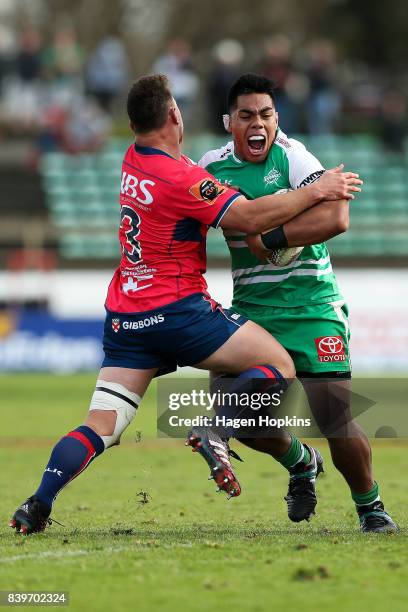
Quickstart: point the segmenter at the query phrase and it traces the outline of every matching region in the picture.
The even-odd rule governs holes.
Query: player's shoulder
[[[324,172],[324,168],[318,159],[307,149],[303,143],[295,139],[287,137],[280,129],[275,140],[276,147],[280,147],[279,152],[284,151],[288,172],[290,185],[295,189],[308,184],[316,180]]]
[[[188,189],[195,183],[207,177],[209,173],[192,160],[186,156],[182,155],[180,159],[172,159],[166,166],[166,178],[171,187],[172,191],[181,189],[183,192],[186,188]]]
[[[295,155],[300,154],[307,152],[307,150],[304,144],[298,140],[293,138],[289,138],[283,131],[279,129],[276,137],[274,143],[275,145],[285,152],[288,157]]]
[[[211,150],[204,154],[198,162],[199,167],[206,168],[212,164],[219,162],[223,162],[233,155],[234,151],[234,144],[232,141],[219,148]]]
[[[123,156],[123,161],[126,162],[131,162],[134,157],[135,159],[136,154],[135,143],[133,143],[129,145],[125,152]]]
[[[181,161],[188,165],[189,166],[196,167],[197,165],[197,163],[190,158],[184,154],[182,154],[181,157]]]

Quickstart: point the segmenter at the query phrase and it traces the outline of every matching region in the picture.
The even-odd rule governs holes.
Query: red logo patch
[[[346,361],[346,358],[344,344],[341,336],[327,336],[323,337],[319,337],[314,339],[317,350],[318,358],[319,361],[325,363],[335,362]]]
[[[120,327],[120,319],[116,318],[114,319],[112,319],[112,328],[115,333],[117,333],[119,331]]]

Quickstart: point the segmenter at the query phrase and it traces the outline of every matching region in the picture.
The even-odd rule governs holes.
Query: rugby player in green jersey
[[[330,202],[323,202],[299,215],[283,225],[259,236],[246,236],[241,232],[225,230],[224,234],[231,254],[233,285],[233,309],[264,327],[288,350],[295,364],[297,376],[302,382],[313,414],[323,434],[327,437],[333,462],[349,484],[363,532],[397,530],[396,526],[384,509],[373,474],[369,441],[359,426],[348,417],[351,373],[349,350],[348,310],[337,284],[325,241],[347,230],[349,221],[348,201],[344,200],[335,206]],[[247,74],[241,76],[231,88],[228,98],[228,114],[224,116],[224,123],[233,140],[220,149],[207,152],[198,163],[221,181],[239,188],[246,197],[251,199],[301,187],[315,181],[324,171],[323,166],[301,143],[286,136],[279,128],[272,81],[259,75]],[[309,447],[301,443],[294,435],[284,432],[281,437],[241,439],[244,444],[256,450],[270,454],[290,471],[289,489],[286,497],[289,519],[299,521],[310,517],[310,508],[316,505],[315,480],[318,472],[310,462]],[[282,267],[269,262],[267,257],[278,248],[304,246],[297,258]],[[283,438],[285,451],[282,455]]]

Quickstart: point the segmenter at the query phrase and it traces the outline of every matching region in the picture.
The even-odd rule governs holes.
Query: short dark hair
[[[168,80],[166,76],[161,74],[154,74],[140,77],[132,86],[128,94],[127,101],[127,112],[130,120],[133,125],[136,132],[145,133],[161,128],[165,123],[167,118],[169,106],[169,102],[172,98]]]
[[[256,93],[264,93],[269,95],[275,107],[275,97],[274,93],[275,87],[275,83],[270,79],[264,76],[253,73],[248,73],[240,76],[232,85],[228,94],[227,103],[228,112],[236,106],[237,98],[241,95]]]

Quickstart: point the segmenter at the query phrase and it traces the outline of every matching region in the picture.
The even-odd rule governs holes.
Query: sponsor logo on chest
[[[280,171],[275,168],[272,168],[264,178],[264,182],[266,185],[270,185],[275,184],[282,175],[281,175]]]

